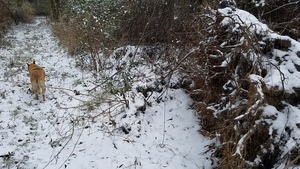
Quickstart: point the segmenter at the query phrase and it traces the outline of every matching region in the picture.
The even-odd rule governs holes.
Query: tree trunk
[[[59,20],[61,8],[61,5],[60,0],[50,0],[51,8],[52,17],[55,21]]]

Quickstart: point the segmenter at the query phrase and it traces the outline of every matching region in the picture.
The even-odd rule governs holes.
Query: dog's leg
[[[41,87],[38,85],[37,89],[38,93],[38,95],[41,94]]]
[[[35,95],[37,100],[38,100],[38,91],[39,87],[37,83],[32,83],[32,89]]]
[[[42,90],[43,101],[45,101],[45,97],[46,87],[45,82],[42,80],[39,81],[39,86]]]

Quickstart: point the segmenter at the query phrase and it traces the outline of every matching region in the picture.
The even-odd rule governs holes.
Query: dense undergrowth
[[[212,159],[213,163],[221,168],[275,168],[279,161],[290,160],[297,164],[299,154],[296,148],[291,149],[288,157],[283,152],[283,144],[287,139],[278,140],[274,137],[291,137],[283,132],[281,136],[276,136],[276,132],[270,133],[271,124],[269,120],[276,117],[264,115],[264,109],[265,105],[273,105],[278,111],[283,110],[290,104],[295,106],[299,104],[297,92],[291,93],[284,90],[285,76],[279,68],[281,58],[277,58],[277,64],[267,60],[274,57],[274,50],[287,51],[291,46],[291,40],[284,40],[270,37],[267,29],[258,29],[254,23],[246,23],[236,15],[231,15],[237,6],[249,11],[261,20],[265,20],[271,28],[291,36],[295,39],[299,38],[298,16],[300,12],[297,6],[298,2],[273,1],[266,4],[261,1],[242,1],[237,4],[233,1],[220,1],[220,6],[216,0],[208,3],[196,1],[189,2],[168,0],[162,1],[140,1],[131,2],[123,1],[110,2],[106,1],[93,1],[62,3],[56,5],[61,7],[52,19],[56,22],[52,26],[53,32],[70,54],[75,56],[78,61],[78,66],[95,72],[95,78],[106,78],[104,86],[110,94],[123,94],[132,89],[130,76],[136,64],[153,64],[155,71],[159,77],[153,86],[136,88],[147,98],[149,94],[154,91],[162,92],[167,88],[183,88],[194,101],[193,107],[198,113],[202,128],[199,133],[218,141],[211,144],[208,148],[214,152]],[[277,69],[282,79],[282,87],[274,86],[269,88],[262,79],[269,73],[266,64]],[[126,54],[126,45],[134,45],[138,51],[144,53],[143,58],[135,59],[136,53]],[[118,71],[111,77],[101,74],[101,70],[110,68],[112,66]],[[229,5],[232,11],[226,15],[218,10],[218,7],[228,7]],[[180,74],[179,82],[171,83],[169,78],[175,74]],[[120,61],[119,65],[110,65],[110,57]],[[129,58],[129,62],[124,62],[125,55]],[[284,17],[280,17],[278,13],[283,13]],[[297,12],[289,12],[290,9]],[[1,19],[1,23],[7,22]]]

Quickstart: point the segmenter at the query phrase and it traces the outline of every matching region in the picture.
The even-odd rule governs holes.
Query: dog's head
[[[34,63],[27,63],[28,67],[28,71],[30,71],[31,67],[33,67],[35,64],[36,66],[35,61],[32,62]]]

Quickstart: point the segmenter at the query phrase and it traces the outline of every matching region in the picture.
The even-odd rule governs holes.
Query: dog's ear
[[[35,64],[35,61],[33,61],[33,64]]]
[[[28,64],[27,62],[28,68],[30,66],[29,62]]]

